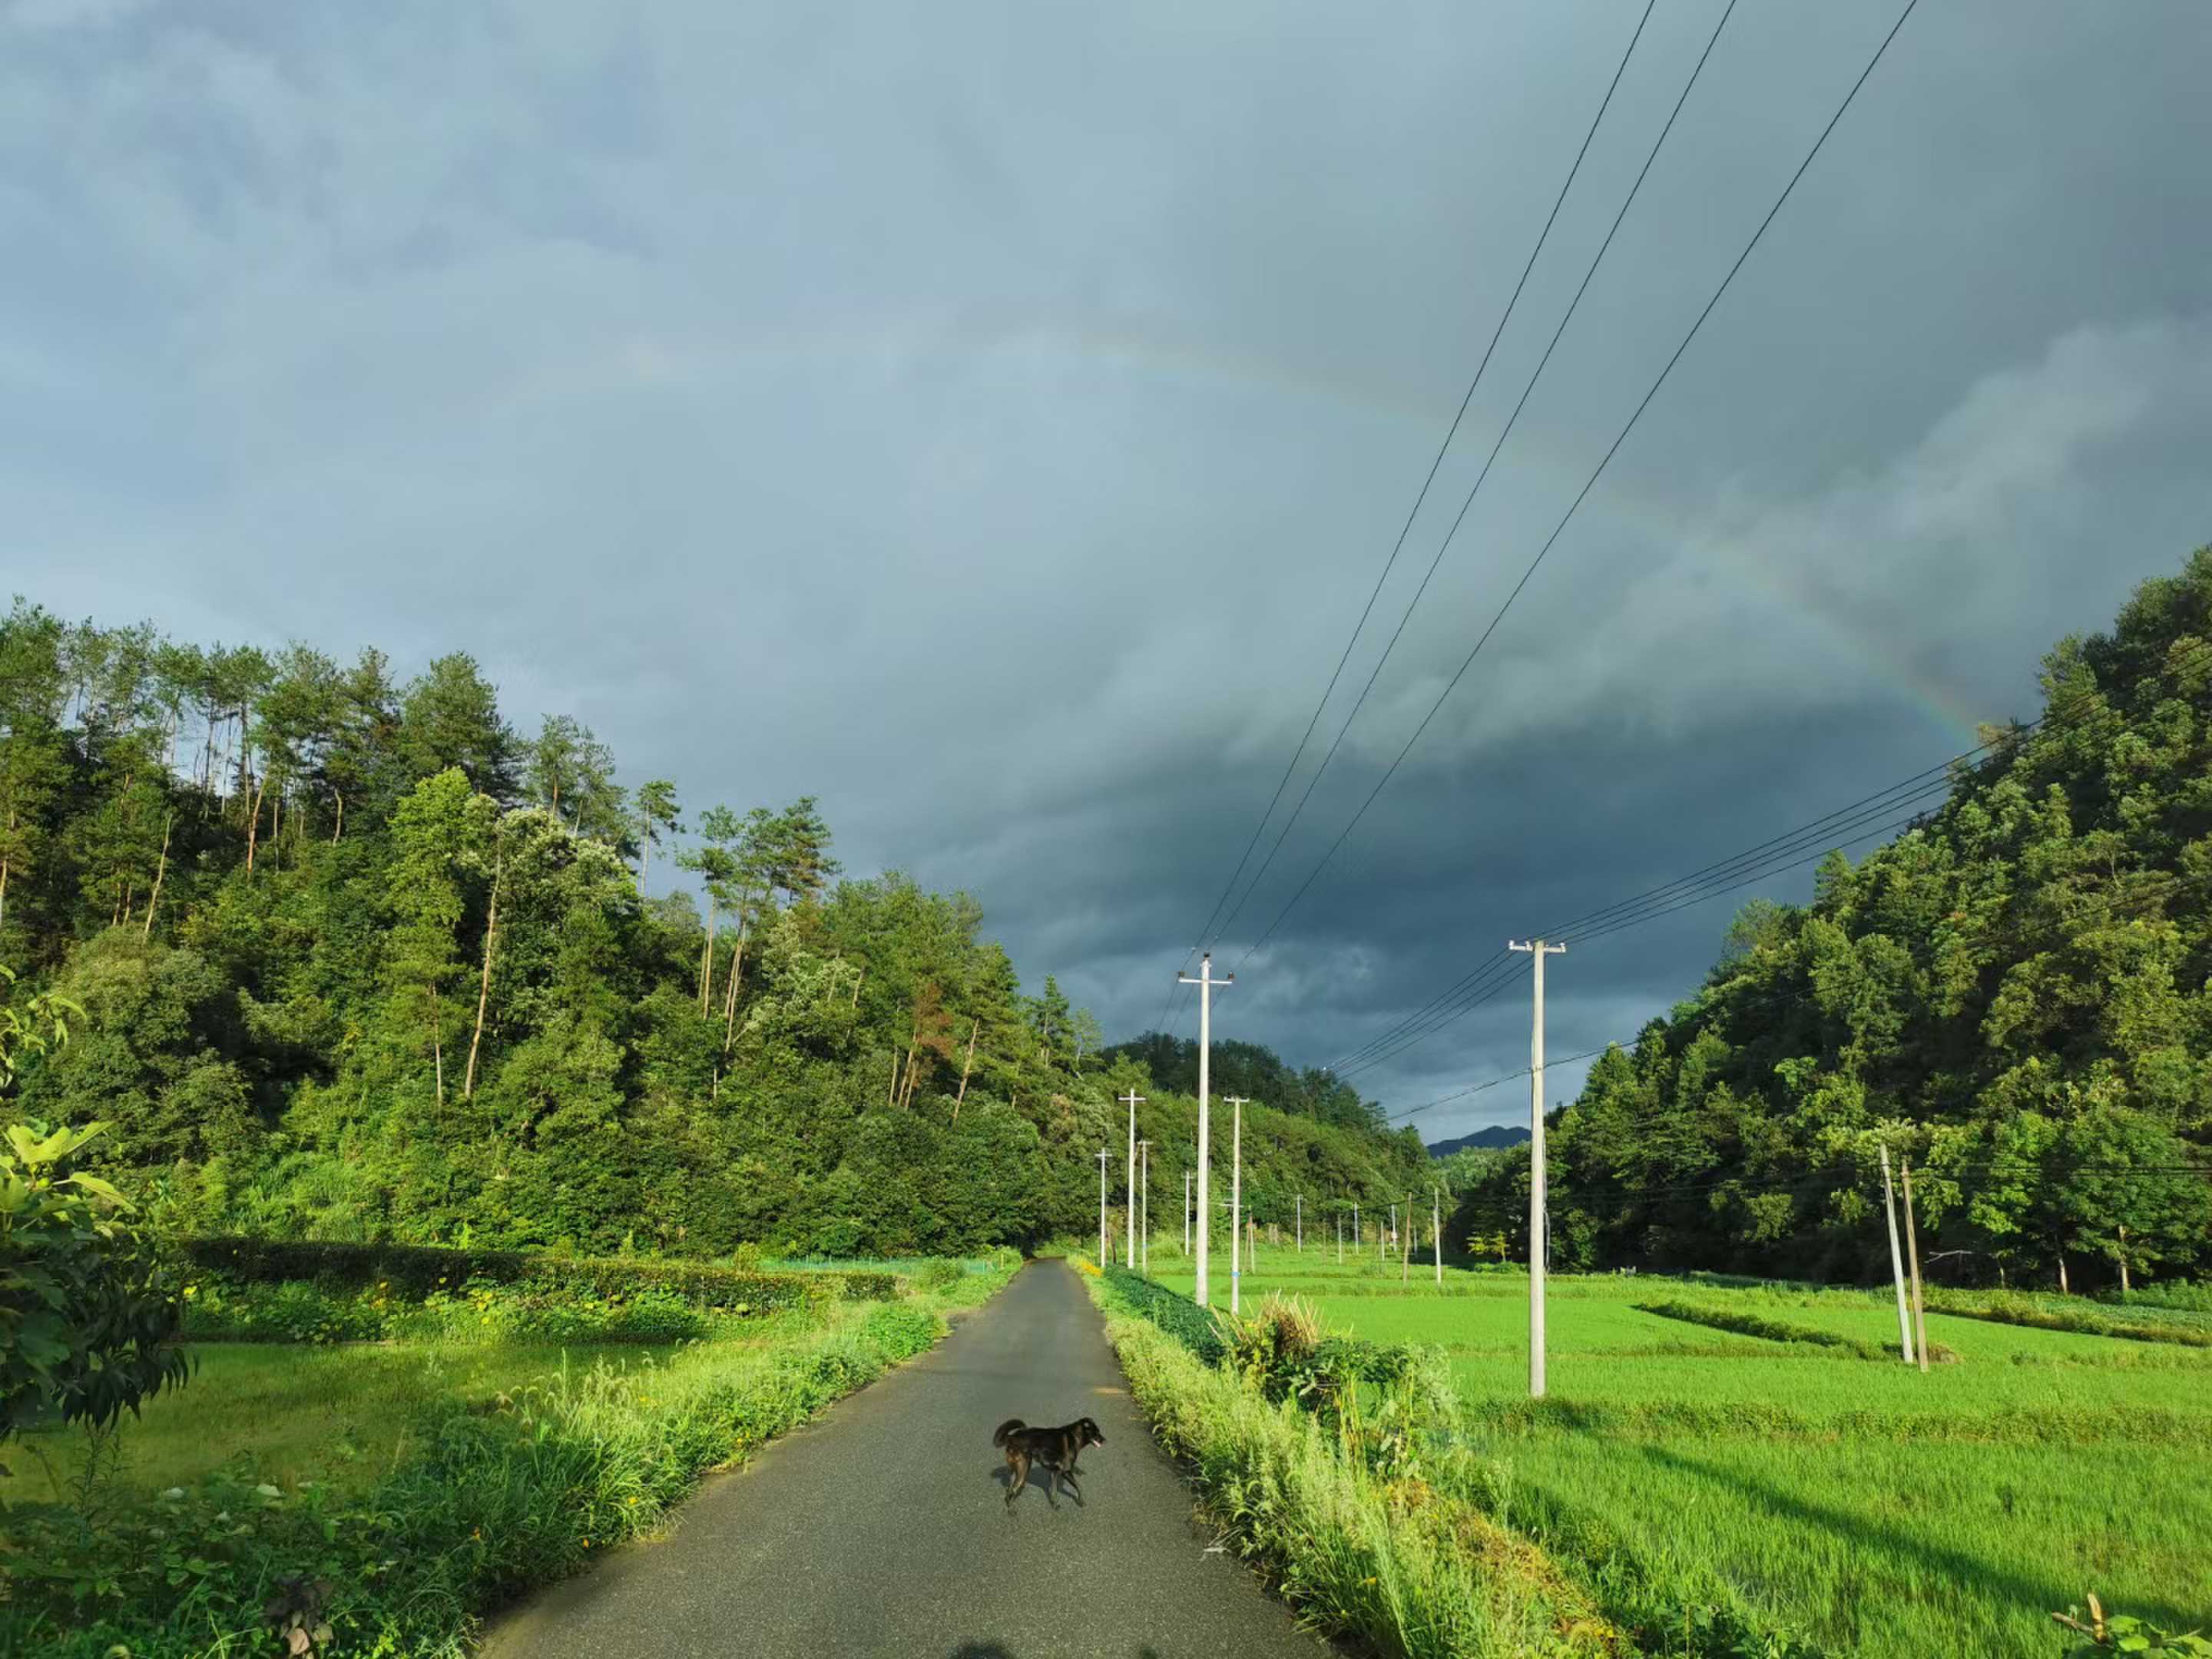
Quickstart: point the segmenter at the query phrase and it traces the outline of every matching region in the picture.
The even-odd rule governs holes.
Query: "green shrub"
[[[962,1262],[947,1259],[939,1259],[924,1262],[913,1275],[913,1281],[916,1288],[926,1292],[939,1292],[951,1289],[965,1276],[966,1269]]]
[[[1947,1291],[1928,1299],[1928,1307],[1951,1316],[2036,1328],[2201,1348],[2212,1348],[2212,1328],[2121,1318],[2089,1304],[2061,1307],[2044,1306],[2019,1295],[1998,1292],[1977,1297]]]
[[[106,1126],[71,1131],[11,1121],[0,1145],[0,1443],[47,1413],[102,1429],[161,1389],[184,1382],[188,1364],[175,1343],[182,1312],[177,1284],[149,1241],[125,1218],[129,1206],[105,1181],[70,1169],[71,1158]],[[23,1044],[23,1021],[6,1010],[15,1027],[0,1026],[0,1063]]]
[[[175,1240],[168,1249],[194,1268],[239,1283],[302,1281],[336,1290],[377,1285],[415,1300],[454,1291],[471,1280],[542,1285],[574,1298],[627,1297],[648,1289],[673,1293],[702,1310],[731,1312],[760,1312],[804,1305],[811,1297],[825,1295],[851,1300],[890,1300],[898,1293],[896,1275],[879,1271],[801,1274],[757,1273],[703,1262],[582,1259],[517,1252],[336,1242],[218,1237]]]

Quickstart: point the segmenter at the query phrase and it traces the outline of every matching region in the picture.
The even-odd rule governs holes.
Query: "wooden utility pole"
[[[1903,1159],[1901,1171],[1917,1344],[1918,1367],[1924,1375],[1929,1370],[1924,1312],[1909,1159]]]
[[[1199,985],[1200,991],[1199,1055],[1199,1103],[1195,1207],[1196,1233],[1194,1301],[1201,1307],[1209,1305],[1209,1239],[1211,1218],[1209,1210],[1210,1121],[1210,1001],[1212,989],[1234,983],[1233,973],[1216,980],[1211,973],[1209,951],[1201,956],[1200,974],[1196,979],[1178,972],[1177,982]]]
[[[1294,1216],[1296,1232],[1296,1247],[1298,1253],[1303,1253],[1303,1196],[1301,1193],[1296,1196],[1294,1203]]]
[[[1137,1196],[1137,1161],[1136,1107],[1146,1098],[1136,1095],[1133,1088],[1126,1096],[1116,1097],[1128,1107],[1127,1133],[1127,1170],[1125,1195],[1132,1222],[1130,1236],[1127,1243],[1127,1267],[1133,1271],[1137,1264],[1134,1231]]]
[[[1908,1364],[1914,1363],[1915,1352],[1908,1310],[1905,1274],[1899,1243],[1894,1193],[1892,1184],[1887,1149],[1885,1142],[1880,1150],[1883,1176],[1888,1241],[1900,1338],[1901,1358]]]
[[[1522,943],[1509,942],[1509,950],[1532,954],[1534,1006],[1532,1033],[1529,1224],[1530,1297],[1529,1334],[1529,1385],[1531,1398],[1543,1398],[1546,1392],[1545,1272],[1547,1250],[1544,1103],[1544,961],[1547,955],[1565,953],[1565,945],[1552,945],[1539,938]]]
[[[1232,1182],[1230,1219],[1230,1239],[1231,1260],[1231,1310],[1233,1316],[1239,1311],[1242,1267],[1239,1247],[1242,1237],[1241,1191],[1241,1109],[1248,1097],[1231,1096],[1224,1098],[1233,1108],[1232,1157]]]
[[[1358,1254],[1363,1245],[1363,1236],[1360,1231],[1359,1207],[1356,1200],[1352,1205],[1352,1242],[1354,1253]],[[1340,1264],[1342,1260],[1341,1237],[1340,1243]]]

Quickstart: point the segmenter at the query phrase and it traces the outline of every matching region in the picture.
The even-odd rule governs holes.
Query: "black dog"
[[[1085,1417],[1059,1428],[1030,1428],[1019,1419],[1008,1419],[994,1431],[993,1445],[1002,1448],[1012,1475],[1006,1503],[1008,1510],[1024,1488],[1032,1462],[1047,1468],[1051,1477],[1047,1483],[1048,1503],[1057,1509],[1056,1487],[1060,1480],[1066,1480],[1079,1504],[1084,1500],[1075,1478],[1079,1452],[1090,1446],[1106,1443],[1096,1421]]]

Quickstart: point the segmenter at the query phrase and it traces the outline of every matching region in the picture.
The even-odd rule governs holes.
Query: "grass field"
[[[1527,1398],[1527,1279],[1516,1274],[1449,1272],[1439,1296],[1430,1268],[1334,1261],[1334,1249],[1263,1249],[1242,1284],[1247,1306],[1275,1290],[1309,1300],[1330,1328],[1376,1340],[1437,1345],[1448,1354],[1471,1443],[1497,1467],[1507,1517],[1595,1583],[1621,1571],[1671,1586],[1685,1601],[1729,1606],[1838,1655],[2051,1656],[2063,1649],[2049,1614],[2095,1592],[2106,1606],[2179,1629],[2212,1626],[2212,1352],[1929,1314],[1928,1336],[1959,1356],[1924,1375],[1897,1360],[1894,1302],[1861,1290],[1730,1285],[1648,1277],[1556,1277],[1550,1285],[1547,1399]],[[1813,1343],[1745,1335],[1638,1310],[1662,1301],[1736,1312],[1890,1346],[1887,1360]],[[1193,1276],[1172,1240],[1152,1256],[1157,1279],[1188,1293]],[[1212,1299],[1226,1306],[1225,1255],[1216,1255]]]
[[[191,1346],[196,1371],[187,1387],[149,1401],[139,1420],[125,1419],[118,1434],[121,1461],[114,1477],[124,1488],[141,1494],[189,1483],[218,1468],[286,1487],[311,1480],[345,1488],[365,1487],[389,1472],[406,1452],[425,1412],[453,1402],[489,1410],[507,1395],[559,1370],[586,1370],[600,1359],[631,1367],[666,1358],[677,1345],[605,1344],[403,1343],[316,1346],[216,1342]],[[69,1481],[83,1465],[83,1437],[58,1429],[27,1437],[24,1444],[46,1455],[9,1458],[10,1474],[0,1477],[0,1502],[51,1501],[56,1497],[48,1472]],[[774,1340],[789,1316],[752,1321],[741,1340],[724,1339],[716,1346],[733,1350]]]

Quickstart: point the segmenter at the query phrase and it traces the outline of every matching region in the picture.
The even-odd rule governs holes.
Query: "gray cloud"
[[[1437,3],[1376,19],[1241,6],[1073,13],[580,5],[287,7],[24,0],[1,9],[0,491],[12,585],[65,611],[157,618],[178,634],[478,653],[518,718],[570,711],[594,724],[635,775],[675,775],[692,801],[823,795],[851,861],[976,890],[1026,972],[1054,971],[1118,1031],[1147,1024],[1308,716],[1633,21],[1595,1],[1490,17]],[[1610,902],[1809,817],[1961,747],[1971,721],[2029,709],[2036,655],[2212,532],[2202,468],[2211,387],[2212,112],[2197,83],[2212,20],[2190,0],[2089,13],[2055,3],[1922,8],[1620,459],[1357,836],[1224,1000],[1222,1027],[1318,1064],[1382,1030],[1515,931]],[[1741,9],[1371,702],[1228,942],[1239,956],[1375,782],[1614,433],[1894,14],[1803,1]],[[1395,620],[1718,11],[1656,18],[1377,615]],[[1554,1051],[1623,1034],[1695,982],[1725,921],[1725,901],[1573,953],[1553,978]],[[1362,1080],[1407,1105],[1523,1063],[1526,1015],[1516,991]],[[1432,1114],[1440,1132],[1522,1109],[1510,1086]],[[1388,630],[1364,636],[1322,731],[1330,736]]]

